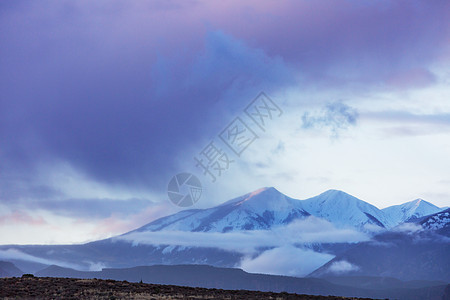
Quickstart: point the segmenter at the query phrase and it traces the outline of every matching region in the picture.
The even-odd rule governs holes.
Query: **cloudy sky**
[[[240,1],[53,1],[3,1],[0,5],[0,243],[67,243],[88,241],[125,232],[180,209],[168,200],[167,185],[173,175],[183,172],[194,173],[201,181],[204,193],[194,207],[209,207],[264,186],[273,186],[292,198],[305,199],[332,188],[345,191],[380,208],[421,198],[440,206],[450,206],[450,4],[447,0],[425,1],[362,1],[358,0]],[[197,164],[211,146],[220,151],[221,171],[211,168],[216,181]],[[240,153],[233,152],[224,138],[237,123],[246,125],[252,135],[239,139]],[[264,127],[249,113],[263,91],[277,110],[260,110]]]

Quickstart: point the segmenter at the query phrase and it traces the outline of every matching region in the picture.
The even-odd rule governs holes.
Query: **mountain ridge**
[[[426,203],[434,209],[409,210],[403,215],[396,211],[397,207],[403,207],[416,200],[382,209],[340,190],[330,189],[316,196],[302,200],[292,198],[280,192],[274,187],[263,187],[215,206],[203,209],[187,209],[174,214],[162,217],[127,233],[135,232],[168,230],[202,232],[225,232],[247,230],[268,230],[274,227],[287,224],[297,219],[303,219],[309,216],[315,216],[326,220],[340,227],[351,227],[363,231],[368,231],[392,228],[405,221],[399,221],[404,219],[419,218],[425,216],[427,212],[433,213],[441,210],[436,206],[422,199],[422,207]]]
[[[100,267],[122,268],[140,265],[169,264],[208,264],[220,267],[228,267],[243,266],[243,261],[251,268],[252,264],[259,263],[271,255],[291,257],[285,264],[284,270],[295,266],[300,268],[304,262],[297,257],[313,257],[308,273],[319,267],[331,257],[341,255],[363,241],[369,240],[380,232],[390,233],[391,238],[404,238],[396,233],[396,223],[388,219],[383,211],[368,203],[342,191],[330,190],[309,199],[299,200],[286,196],[273,187],[265,187],[232,199],[212,208],[202,209],[188,209],[156,220],[134,230],[112,238],[76,245],[10,245],[0,246],[0,259],[3,250],[28,259],[30,263],[55,264],[74,267],[80,270],[96,269]],[[404,225],[414,234],[420,224]],[[35,266],[20,264],[20,268],[26,272]],[[242,246],[252,245],[250,250],[241,251]],[[447,221],[447,214],[438,220]],[[180,244],[180,237],[186,242]],[[307,274],[304,268],[301,274]],[[294,274],[281,272],[276,274]],[[447,226],[440,231],[447,231]],[[380,245],[387,244],[381,240]],[[345,264],[340,267],[349,267]]]
[[[297,218],[302,218],[311,215],[304,210],[298,200],[288,197],[272,187],[260,189],[235,198],[213,207],[204,209],[199,209],[183,211],[158,219],[132,231],[133,232],[168,230],[190,231],[197,232],[224,232],[244,230],[261,230],[273,228],[273,226],[286,224]]]

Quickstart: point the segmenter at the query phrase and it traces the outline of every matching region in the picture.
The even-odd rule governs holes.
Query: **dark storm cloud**
[[[310,84],[339,85],[359,82],[367,84],[363,88],[372,88],[381,84],[407,86],[407,74],[414,73],[413,79],[424,83],[434,80],[426,69],[429,63],[441,58],[448,58],[450,28],[449,24],[450,12],[450,3],[444,0],[432,1],[347,1],[318,0],[320,1],[289,1],[282,5],[274,5],[271,12],[257,23],[258,31],[250,24],[254,19],[244,18],[242,23],[234,24],[232,33],[239,37],[244,37],[254,41],[254,45],[263,49],[270,54],[275,53],[282,56],[285,60],[298,66]],[[240,31],[241,27],[246,28]]]
[[[67,162],[85,175],[97,181],[122,185],[157,187],[165,186],[170,175],[177,171],[177,160],[184,155],[203,137],[216,133],[226,112],[218,108],[241,108],[240,100],[244,97],[254,97],[262,86],[269,89],[290,82],[291,74],[280,59],[267,57],[261,50],[253,49],[225,34],[215,31],[208,33],[194,32],[190,44],[180,43],[170,51],[166,51],[179,34],[172,29],[172,36],[165,37],[159,32],[154,32],[152,20],[147,23],[141,20],[148,28],[132,28],[145,34],[137,34],[127,28],[134,22],[133,17],[142,18],[137,11],[123,9],[118,5],[110,5],[105,9],[82,2],[93,11],[87,11],[83,5],[61,4],[50,6],[48,11],[33,4],[9,8],[2,22],[2,62],[1,77],[3,98],[0,103],[0,154],[3,177],[12,184],[21,177],[32,177],[29,173],[39,164],[53,164]],[[161,25],[159,31],[170,30]],[[164,24],[169,27],[182,24]],[[187,154],[185,159],[193,159]]]
[[[67,163],[87,178],[104,183],[143,188],[165,188],[169,177],[179,170],[179,160],[192,160],[191,152],[201,150],[204,139],[209,139],[226,125],[228,113],[241,109],[262,90],[271,93],[293,84],[296,72],[301,73],[305,81],[333,85],[356,81],[368,83],[363,88],[368,89],[381,83],[407,85],[411,81],[429,84],[434,80],[425,65],[446,55],[449,30],[449,1],[325,1],[289,1],[278,3],[267,1],[251,1],[244,7],[240,2],[164,1],[9,1],[0,5],[0,177],[10,200],[19,197],[14,193],[42,185],[34,181],[42,176],[42,165],[51,173],[51,166]],[[50,189],[37,194],[46,199],[46,194],[59,193]],[[409,70],[420,70],[411,77]]]

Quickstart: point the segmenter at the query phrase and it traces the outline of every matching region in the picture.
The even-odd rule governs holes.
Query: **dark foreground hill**
[[[238,290],[227,290],[185,287],[170,285],[162,285],[139,283],[132,283],[125,281],[104,280],[96,279],[54,278],[48,277],[42,278],[27,276],[26,275],[20,278],[4,278],[0,279],[0,298],[5,299],[27,299],[31,298],[48,299],[153,299],[305,299],[317,300],[340,299],[358,299],[329,296],[315,296],[284,293],[278,293]]]
[[[393,278],[367,277],[349,277],[344,280],[339,280],[331,278],[303,278],[261,274],[251,274],[240,269],[226,268],[221,268],[203,265],[155,265],[121,269],[110,269],[106,268],[101,271],[89,272],[70,269],[57,266],[52,266],[36,273],[37,276],[46,277],[65,277],[91,279],[95,278],[119,280],[126,280],[132,282],[142,281],[147,283],[208,288],[214,288],[230,290],[247,290],[271,292],[284,292],[314,295],[332,295],[344,297],[353,297],[385,299],[426,300],[442,300],[447,282],[437,282],[424,281],[404,282]]]

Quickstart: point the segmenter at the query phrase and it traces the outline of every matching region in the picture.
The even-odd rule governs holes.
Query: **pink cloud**
[[[47,220],[46,222],[42,216],[34,217],[25,212],[16,210],[11,213],[6,215],[0,216],[0,225],[1,225],[23,224],[37,226],[48,225]]]
[[[405,88],[416,87],[418,88],[427,86],[435,82],[436,78],[434,74],[427,70],[423,68],[414,68],[397,72],[388,77],[387,82],[390,85],[397,88]]]
[[[92,236],[111,236],[125,233],[138,228],[157,219],[173,213],[174,213],[180,209],[176,208],[167,201],[153,206],[150,206],[143,211],[133,215],[127,216],[126,218],[122,217],[118,214],[114,214],[107,218],[101,220],[96,224],[95,228],[91,233]],[[80,220],[77,222],[90,222],[87,220]]]

